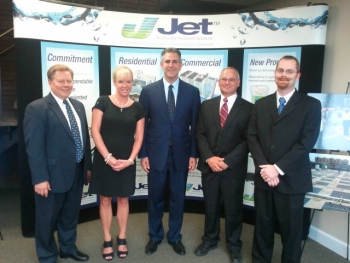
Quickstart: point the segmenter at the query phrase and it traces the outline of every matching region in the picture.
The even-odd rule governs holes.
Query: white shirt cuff
[[[274,166],[278,172],[279,174],[283,176],[284,174],[284,173],[275,163]]]

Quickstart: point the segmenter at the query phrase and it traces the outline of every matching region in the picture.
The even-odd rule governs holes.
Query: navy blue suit
[[[74,139],[67,120],[56,100],[50,93],[50,94],[29,104],[26,109],[24,120],[24,135],[32,179],[33,185],[48,181],[50,185],[51,189],[47,198],[35,193],[36,211],[36,246],[38,257],[40,262],[55,262],[58,254],[57,247],[54,238],[54,231],[57,229],[61,255],[69,255],[74,253],[78,250],[75,245],[76,237],[76,228],[78,220],[83,184],[87,184],[87,172],[91,167],[91,154],[90,141],[85,111],[83,104],[75,99],[69,99],[78,115],[81,123],[84,158],[78,165],[76,162],[76,153]]]
[[[144,141],[141,149],[139,153],[139,158],[149,157],[150,171],[148,175],[148,195],[149,231],[150,239],[156,241],[161,241],[164,237],[164,231],[162,223],[162,218],[164,211],[165,192],[168,186],[170,193],[169,230],[167,234],[167,238],[169,242],[180,241],[186,185],[188,173],[189,157],[197,158],[198,154],[196,145],[195,132],[200,104],[199,90],[195,87],[179,79],[179,83],[174,120],[172,121],[168,113],[163,81],[162,79],[143,88],[140,97],[139,101],[144,107],[146,114],[146,123]],[[169,147],[169,141],[173,143]]]

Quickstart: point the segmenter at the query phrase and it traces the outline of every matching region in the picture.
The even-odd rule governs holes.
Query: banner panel
[[[289,8],[272,11],[216,15],[170,15],[148,14],[125,13],[62,5],[34,0],[13,0],[14,16],[15,38],[30,38],[56,41],[117,46],[162,48],[171,46],[179,48],[198,49],[245,47],[291,46],[296,45],[325,44],[328,15],[328,5],[323,5]]]

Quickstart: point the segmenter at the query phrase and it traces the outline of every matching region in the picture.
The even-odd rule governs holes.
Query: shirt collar
[[[291,92],[286,95],[282,96],[277,92],[276,91],[277,97],[276,95],[277,101],[277,105],[279,105],[279,100],[281,97],[285,98],[286,102],[287,103],[293,94],[294,94],[295,90],[294,88]]]
[[[169,85],[173,85],[173,89],[176,90],[178,89],[179,83],[179,78],[177,78],[177,80],[175,82],[171,83],[171,84],[167,82],[165,78],[163,78],[163,83],[165,88],[168,89]]]
[[[229,99],[228,100],[228,103],[231,104],[233,104],[235,101],[237,97],[237,93],[235,93],[235,94],[225,98]],[[223,102],[223,99],[226,97],[221,94],[221,102]]]

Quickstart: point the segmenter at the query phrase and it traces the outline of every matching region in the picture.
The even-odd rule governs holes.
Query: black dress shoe
[[[209,251],[217,248],[217,244],[211,244],[204,242],[202,242],[196,249],[194,253],[194,254],[198,256],[202,256],[207,255]]]
[[[158,245],[159,244],[162,242],[158,242],[156,241],[150,240],[146,246],[145,253],[148,255],[150,255],[154,253],[155,252],[156,252]]]
[[[242,257],[241,252],[231,252],[230,257],[230,262],[233,263],[243,263],[243,261]]]
[[[185,248],[181,241],[178,241],[174,242],[168,242],[173,248],[173,249],[177,254],[181,255],[185,255],[186,253]]]
[[[60,255],[61,258],[70,258],[76,261],[87,261],[89,258],[89,256],[77,250],[74,254],[68,255]]]

